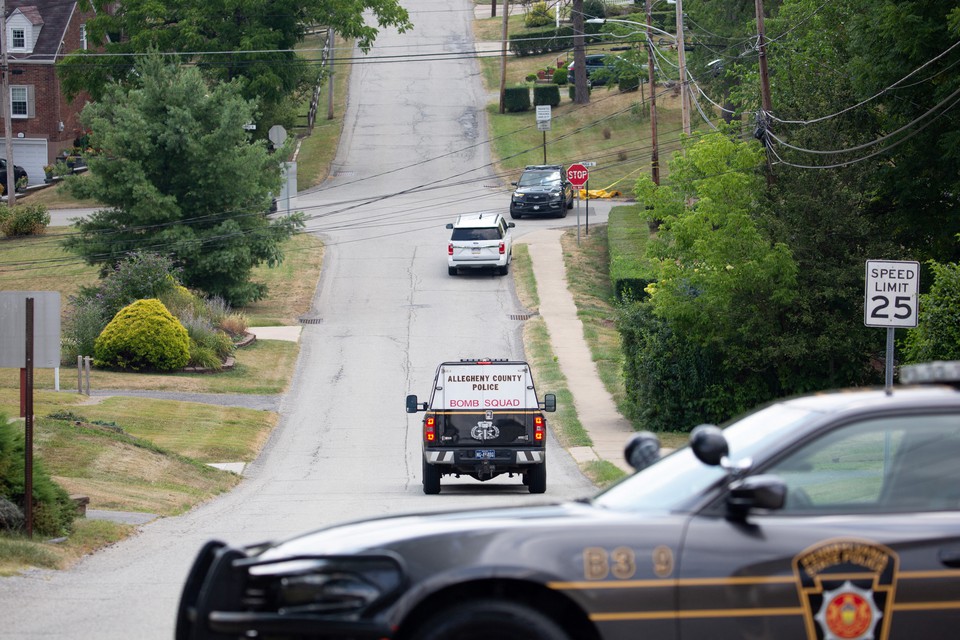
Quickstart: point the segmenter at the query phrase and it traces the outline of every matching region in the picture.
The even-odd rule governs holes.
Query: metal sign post
[[[546,132],[551,130],[551,123],[552,113],[550,105],[536,105],[536,121],[538,130],[543,131],[543,163],[547,165],[546,136]]]

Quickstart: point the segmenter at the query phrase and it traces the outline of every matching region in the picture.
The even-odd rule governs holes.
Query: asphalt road
[[[448,277],[445,264],[446,224],[462,212],[507,210],[509,188],[492,175],[483,110],[487,101],[476,60],[466,55],[371,64],[355,51],[345,129],[331,179],[321,187],[298,195],[298,208],[308,213],[308,230],[323,237],[329,249],[310,314],[319,322],[304,327],[295,378],[280,404],[281,421],[260,457],[248,466],[239,488],[180,517],[159,519],[143,526],[139,535],[89,557],[67,572],[33,571],[23,576],[0,579],[1,636],[14,638],[123,639],[172,638],[179,592],[197,549],[212,537],[240,545],[284,537],[345,520],[389,513],[536,503],[581,497],[594,491],[568,454],[552,440],[548,444],[548,492],[531,497],[517,478],[480,483],[470,479],[445,484],[439,497],[422,495],[420,480],[419,416],[403,412],[406,393],[427,394],[438,362],[463,357],[524,357],[519,316],[524,313],[509,277],[480,274]],[[470,52],[472,3],[462,0],[444,3],[441,11],[429,0],[405,1],[416,28],[407,34],[383,33],[370,56]],[[548,226],[575,224],[575,216],[560,220],[524,220],[517,223],[517,236]],[[605,202],[592,213],[602,222]]]

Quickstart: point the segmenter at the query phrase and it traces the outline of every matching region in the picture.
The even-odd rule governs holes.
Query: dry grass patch
[[[284,247],[285,260],[280,264],[272,268],[264,266],[259,267],[253,271],[253,279],[266,284],[268,288],[268,296],[263,300],[253,303],[242,309],[248,320],[250,326],[296,325],[300,317],[307,313],[310,309],[319,279],[324,253],[324,246],[320,239],[306,233],[300,233],[290,239]]]
[[[209,498],[233,487],[239,480],[239,476],[191,460],[132,434],[135,428],[121,430],[89,423],[44,418],[37,421],[35,445],[37,457],[55,480],[72,494],[83,494],[90,498],[89,508],[155,513],[161,515],[176,515]],[[267,424],[262,427],[267,432],[272,425]]]

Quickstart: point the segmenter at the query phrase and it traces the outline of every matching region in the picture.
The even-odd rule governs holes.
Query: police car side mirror
[[[690,438],[690,446],[697,459],[710,466],[718,466],[729,454],[729,447],[721,429],[714,425],[702,424],[692,430]]]
[[[518,182],[511,182],[510,184],[515,187],[518,186]]]
[[[510,223],[507,223],[508,228],[515,228],[516,226],[517,225],[513,222],[508,222]]]
[[[406,397],[406,413],[415,413],[419,411],[427,409],[427,403],[418,404],[417,397],[414,393]]]
[[[453,223],[447,223],[445,226],[446,229],[453,229],[454,227]]]
[[[643,431],[632,436],[625,446],[624,454],[627,461],[637,472],[651,465],[660,458],[660,442],[658,437],[654,434],[648,431]]]
[[[541,404],[542,409],[547,412],[556,412],[556,398],[555,394],[548,393],[544,395],[543,401]]]
[[[783,508],[786,499],[787,489],[785,482],[779,477],[772,475],[754,475],[734,482],[729,486],[727,498],[727,505],[732,514],[741,516],[753,509],[760,509],[775,510]]]

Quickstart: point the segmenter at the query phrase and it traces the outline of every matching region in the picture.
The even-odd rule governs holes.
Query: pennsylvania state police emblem
[[[843,539],[823,542],[807,549],[794,558],[793,566],[803,610],[808,640],[886,640],[889,632],[899,559],[893,551],[882,545],[867,541]]]

